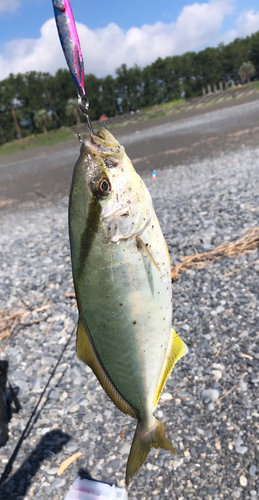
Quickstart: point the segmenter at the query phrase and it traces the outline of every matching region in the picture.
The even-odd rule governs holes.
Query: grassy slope
[[[144,108],[140,110],[145,112],[149,118],[165,115],[167,111],[168,111],[178,105],[185,103],[185,99],[179,99],[167,103],[163,103],[159,105],[152,106]]]
[[[9,155],[23,150],[36,148],[42,146],[49,146],[59,142],[63,142],[76,137],[76,134],[69,128],[64,127],[59,129],[51,131],[46,134],[41,134],[29,136],[25,138],[18,140],[12,141],[0,146],[0,156]]]

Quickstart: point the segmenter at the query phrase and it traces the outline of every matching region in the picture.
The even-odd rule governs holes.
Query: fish
[[[153,207],[151,196],[144,182],[135,170],[123,147],[107,129],[101,128],[97,134],[83,136],[79,158],[74,167],[69,203],[69,230],[73,278],[79,314],[77,330],[77,356],[92,369],[100,383],[117,408],[138,421],[127,463],[125,481],[127,486],[143,464],[151,448],[162,448],[177,454],[166,436],[167,428],[153,415],[167,379],[176,362],[187,352],[187,347],[172,327],[172,296],[170,259],[166,243]]]

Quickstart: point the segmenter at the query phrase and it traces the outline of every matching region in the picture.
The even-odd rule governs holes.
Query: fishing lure
[[[52,0],[58,33],[67,64],[77,88],[78,100],[79,105],[86,117],[91,136],[93,133],[92,126],[88,114],[89,102],[86,96],[84,85],[84,64],[80,44],[80,43],[72,10],[69,0]]]

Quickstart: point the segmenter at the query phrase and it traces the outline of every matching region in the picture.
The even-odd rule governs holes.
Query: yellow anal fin
[[[158,265],[152,255],[148,248],[139,236],[136,236],[136,240],[137,248],[143,252],[151,261],[155,266],[160,273],[161,273],[161,271]]]
[[[154,401],[154,405],[157,405],[165,384],[170,373],[175,365],[188,351],[188,349],[186,345],[175,331],[173,328],[171,331],[171,335],[166,357],[157,387],[155,394]]]
[[[109,397],[118,409],[124,413],[129,415],[134,418],[138,419],[138,411],[134,408],[127,402],[116,388],[103,367],[96,351],[89,331],[87,327],[85,328],[80,318],[78,322],[77,335],[77,354],[79,359],[85,363],[91,368],[105,391]]]

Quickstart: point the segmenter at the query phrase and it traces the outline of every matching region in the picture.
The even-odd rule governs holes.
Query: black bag
[[[4,360],[0,361],[0,447],[4,446],[6,443],[8,439],[8,424],[7,409],[6,394],[7,372],[8,366],[8,362]]]
[[[13,411],[18,412],[21,408],[19,400],[17,396],[18,388],[13,388],[9,382],[8,383],[9,387],[7,389],[7,381],[8,361],[4,360],[0,360],[0,447],[4,447],[8,440],[8,422],[10,421]],[[14,408],[12,407],[12,403],[14,403]]]

